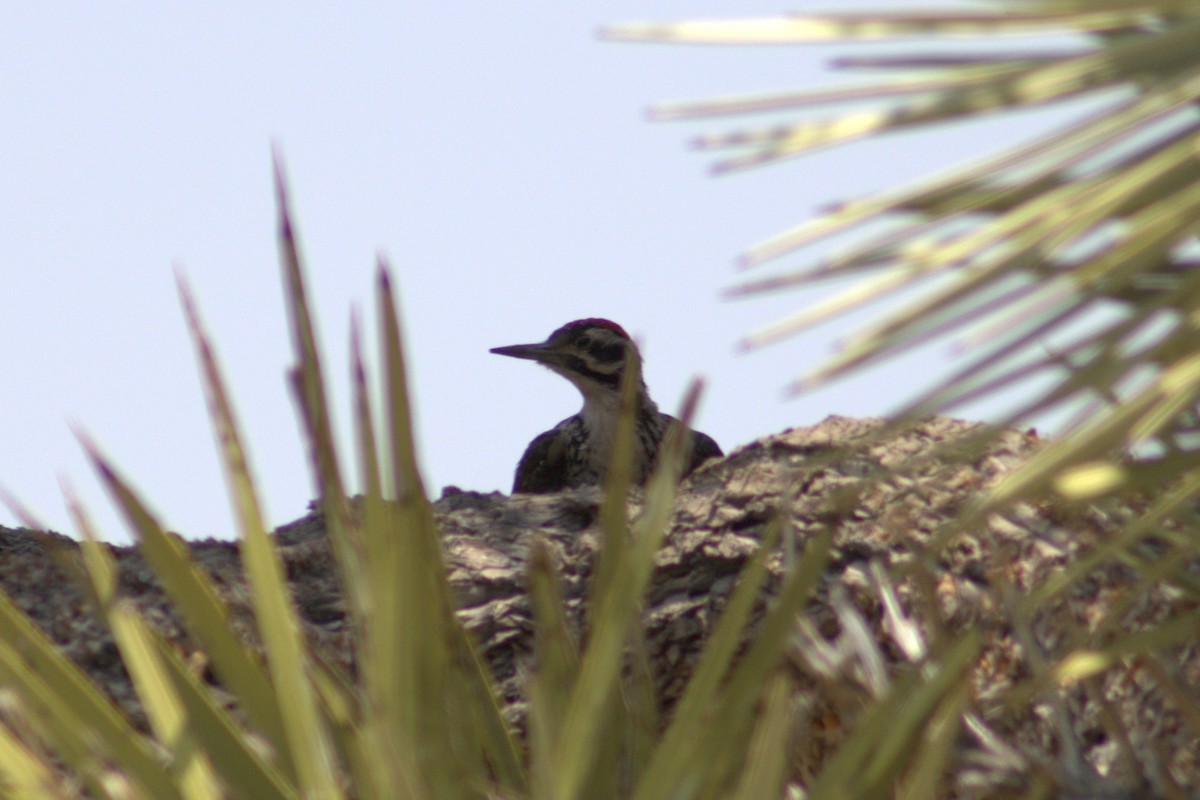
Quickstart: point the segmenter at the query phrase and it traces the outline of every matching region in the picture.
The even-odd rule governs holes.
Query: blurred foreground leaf
[[[1054,408],[1075,407],[1090,427],[1013,481],[1042,490],[1052,487],[1052,475],[1106,453],[1170,451],[1197,457],[1194,324],[1200,305],[1195,236],[1200,227],[1200,162],[1194,156],[1200,144],[1200,3],[1172,0],[1114,0],[1100,4],[1060,0],[1006,0],[988,8],[797,15],[778,18],[623,24],[606,29],[606,37],[623,41],[751,44],[933,40],[935,49],[910,43],[908,53],[839,59],[842,68],[885,70],[896,78],[834,89],[667,104],[656,109],[658,118],[677,119],[793,113],[796,121],[702,137],[696,146],[739,151],[714,167],[719,172],[760,165],[868,136],[1088,98],[1093,110],[979,161],[876,196],[839,202],[825,213],[751,248],[744,257],[747,267],[774,261],[826,237],[880,221],[890,223],[883,233],[866,231],[845,251],[817,265],[747,282],[735,294],[771,292],[840,276],[859,277],[859,285],[746,339],[755,347],[916,285],[930,286],[920,300],[853,336],[840,354],[794,387],[811,387],[920,344],[968,331],[968,365],[903,408],[903,414],[933,414],[1039,377],[1050,383],[1014,406],[1001,425]],[[1128,463],[1120,480],[1090,481],[1091,494],[1171,482],[1187,468],[1186,459]],[[814,111],[847,101],[875,101],[875,108],[814,117]],[[996,37],[1013,34],[1042,37],[1007,49]],[[1060,488],[1080,491],[1078,475]],[[1154,467],[1153,481],[1138,475]]]

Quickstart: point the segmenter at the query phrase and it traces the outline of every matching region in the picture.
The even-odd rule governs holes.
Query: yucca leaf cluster
[[[698,146],[733,150],[718,172],[768,164],[862,137],[1103,94],[1108,106],[1059,130],[918,184],[848,202],[750,249],[747,266],[792,256],[811,241],[883,220],[897,224],[818,264],[750,281],[739,293],[773,291],[836,277],[860,278],[854,289],[751,336],[748,345],[764,344],[871,300],[927,284],[924,299],[869,328],[798,387],[828,380],[924,342],[972,329],[973,353],[960,371],[901,410],[900,417],[941,411],[1041,373],[1055,377],[999,423],[1082,400],[1075,425],[913,550],[902,577],[871,567],[891,639],[909,667],[878,672],[880,646],[842,602],[840,639],[863,669],[838,687],[836,648],[798,613],[823,580],[840,523],[857,509],[859,487],[823,517],[824,532],[797,543],[785,508],[767,524],[678,699],[665,714],[647,663],[641,608],[675,500],[679,453],[673,445],[631,519],[628,502],[631,416],[626,417],[599,515],[603,546],[588,588],[586,638],[569,621],[551,548],[532,543],[527,586],[535,627],[521,731],[503,711],[487,663],[457,616],[433,513],[417,466],[401,327],[390,269],[380,263],[377,286],[379,384],[375,384],[357,326],[352,335],[355,465],[339,459],[325,377],[282,170],[277,170],[282,261],[296,360],[290,375],[353,635],[354,671],[328,663],[309,648],[273,537],[266,530],[229,392],[186,283],[179,282],[227,478],[259,639],[247,643],[207,575],[94,444],[83,443],[137,538],[138,548],[207,660],[191,664],[121,593],[113,560],[78,503],[70,502],[85,542],[73,567],[111,630],[147,718],[137,726],[7,598],[0,595],[0,789],[13,797],[464,798],[863,798],[944,796],[966,732],[994,759],[1034,774],[1019,787],[981,786],[976,796],[1080,796],[1096,777],[1071,757],[1070,693],[1094,696],[1130,773],[1143,778],[1127,797],[1188,796],[1165,765],[1135,756],[1148,750],[1110,714],[1103,680],[1148,681],[1162,688],[1200,741],[1196,678],[1174,668],[1198,631],[1194,609],[1125,632],[1126,613],[1154,590],[1196,605],[1199,369],[1194,330],[1200,304],[1194,257],[1200,165],[1200,3],[1195,0],[1015,0],[968,13],[930,11],[617,26],[607,35],[624,40],[780,44],[921,37],[978,38],[990,47],[851,60],[846,66],[888,70],[899,77],[856,87],[663,106],[663,119],[800,110],[875,99],[878,109],[704,136]],[[1011,707],[1046,697],[1064,722],[1057,757],[1036,763],[996,739],[976,712],[972,672],[989,653],[982,631],[950,636],[927,617],[924,632],[902,610],[894,578],[936,597],[933,563],[982,524],[1018,527],[1017,505],[1069,519],[1129,517],[1119,533],[1091,540],[1084,555],[1028,590],[998,589],[992,597],[1025,647],[1027,679],[1011,689]],[[1132,570],[1138,579],[1107,613],[1043,652],[1034,635],[1045,614],[1103,570]],[[830,706],[842,710],[829,752],[810,760],[795,752],[799,672],[823,678]],[[1010,53],[991,36],[1054,33],[1048,46]],[[787,565],[763,604],[769,571]]]
[[[4,597],[0,596],[0,676],[13,698],[0,731],[0,784],[10,796],[315,798],[667,796],[687,786],[741,784],[749,796],[778,793],[788,767],[780,757],[754,761],[727,749],[727,727],[700,723],[715,716],[737,722],[746,744],[783,754],[788,730],[777,714],[760,721],[751,713],[780,658],[792,619],[821,574],[821,543],[788,581],[752,651],[730,666],[780,532],[777,525],[748,572],[673,722],[657,735],[659,706],[646,671],[627,670],[627,648],[638,641],[640,604],[671,512],[682,456],[682,440],[673,440],[633,522],[627,518],[633,405],[623,423],[619,452],[602,511],[605,547],[591,594],[587,646],[583,649],[567,623],[550,550],[534,543],[528,585],[536,620],[536,665],[528,683],[527,743],[503,716],[490,671],[455,613],[436,524],[416,463],[400,327],[389,269],[380,263],[377,291],[384,402],[376,406],[357,330],[352,338],[358,462],[364,493],[349,500],[333,436],[327,393],[282,171],[278,172],[280,240],[297,363],[290,375],[306,428],[325,521],[354,635],[354,676],[315,655],[306,641],[277,547],[266,529],[228,391],[193,299],[181,275],[180,295],[195,345],[239,529],[240,551],[261,647],[240,638],[209,575],[190,560],[186,544],[164,531],[132,487],[84,436],[84,446],[135,534],[138,548],[204,654],[213,678],[236,699],[234,710],[120,593],[115,562],[77,503],[70,504],[85,540],[79,573],[114,636],[150,728],[142,731]]]

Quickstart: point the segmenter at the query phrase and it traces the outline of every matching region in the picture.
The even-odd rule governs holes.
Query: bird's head
[[[636,346],[622,327],[608,320],[597,318],[589,318],[571,322],[555,330],[544,342],[492,348],[491,353],[535,361],[565,377],[578,387],[586,400],[615,396],[618,392],[623,374],[629,368],[636,369],[638,385],[643,387],[640,356]]]

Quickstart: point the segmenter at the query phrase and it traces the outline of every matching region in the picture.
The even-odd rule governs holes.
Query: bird
[[[534,361],[566,378],[582,393],[582,410],[532,439],[515,469],[513,493],[544,494],[602,482],[609,463],[620,410],[620,387],[625,370],[634,370],[636,428],[633,481],[640,486],[651,474],[667,430],[680,421],[659,411],[647,390],[642,373],[642,359],[635,343],[620,325],[603,318],[585,318],[564,324],[541,343],[504,346],[489,349],[494,354]],[[690,452],[685,458],[684,476],[710,458],[723,456],[722,450],[710,436],[688,428]]]

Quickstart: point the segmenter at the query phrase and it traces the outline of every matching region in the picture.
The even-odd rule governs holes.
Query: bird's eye
[[[588,336],[585,335],[578,338],[576,342],[577,346],[582,349],[586,349],[591,346],[592,340]]]
[[[589,352],[592,357],[596,362],[604,364],[618,364],[624,359],[625,353],[625,346],[620,342],[613,342],[592,348]]]

